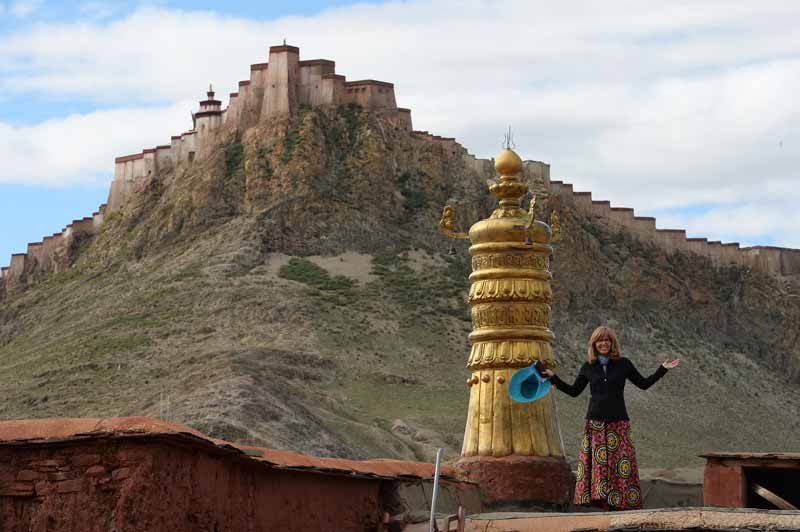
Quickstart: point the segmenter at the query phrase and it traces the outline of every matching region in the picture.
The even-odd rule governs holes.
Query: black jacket
[[[599,362],[591,363],[587,362],[583,364],[573,385],[566,384],[556,374],[549,380],[557,389],[573,397],[580,395],[586,386],[590,385],[591,398],[586,418],[594,420],[616,421],[629,420],[624,399],[624,389],[626,380],[630,380],[633,384],[642,389],[646,390],[665,375],[668,370],[662,366],[654,373],[647,378],[643,377],[629,359],[623,357],[618,359],[611,359],[605,372]]]

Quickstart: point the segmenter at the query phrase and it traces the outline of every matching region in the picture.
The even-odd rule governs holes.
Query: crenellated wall
[[[575,192],[572,185],[558,181],[551,181],[549,187],[550,193],[559,197],[561,202],[570,204],[596,223],[618,231],[626,231],[640,241],[657,245],[669,253],[681,252],[692,253],[708,258],[714,266],[723,266],[732,264],[750,267],[758,271],[781,275],[800,275],[800,249],[794,249],[764,246],[758,246],[742,248],[738,243],[723,243],[702,238],[688,238],[685,229],[657,229],[655,218],[635,216],[634,210],[630,208],[611,207],[610,202],[593,200],[590,192]]]
[[[12,255],[10,265],[0,269],[0,301],[4,298],[6,294],[15,294],[23,290],[28,286],[38,277],[67,270],[70,264],[70,254],[75,241],[98,233],[103,222],[107,206],[103,204],[92,216],[73,221],[60,232],[44,238],[41,242],[28,243],[27,252]]]

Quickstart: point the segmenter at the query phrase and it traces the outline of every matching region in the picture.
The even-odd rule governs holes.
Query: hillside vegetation
[[[195,427],[215,437],[330,456],[430,459],[436,446],[444,446],[452,459],[459,453],[467,405],[466,370],[470,324],[466,303],[469,263],[464,243],[453,245],[436,233],[436,222],[445,202],[455,205],[462,227],[487,215],[492,207],[484,176],[467,167],[461,158],[351,105],[334,110],[305,110],[296,117],[243,132],[223,129],[213,155],[142,186],[123,211],[111,215],[98,236],[80,245],[70,271],[50,276],[0,304],[0,415],[5,418],[71,416],[159,415]],[[563,220],[564,238],[555,253],[553,322],[560,375],[571,378],[585,357],[585,340],[596,325],[607,322],[620,332],[623,350],[645,373],[668,357],[681,357],[685,364],[647,392],[629,388],[628,400],[642,467],[696,466],[698,453],[711,450],[800,451],[800,296],[800,287],[789,281],[737,267],[718,268],[692,255],[670,254],[596,225],[553,200]],[[567,452],[574,459],[587,400],[559,395],[557,405]]]

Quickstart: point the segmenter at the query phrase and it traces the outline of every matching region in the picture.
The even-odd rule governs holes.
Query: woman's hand
[[[668,360],[663,363],[662,366],[667,369],[672,369],[679,366],[681,364],[681,360],[679,359],[676,359],[672,360]]]
[[[552,370],[548,369],[544,369],[542,372],[542,377],[546,378],[544,379],[550,379],[553,375],[554,377],[554,373]]]

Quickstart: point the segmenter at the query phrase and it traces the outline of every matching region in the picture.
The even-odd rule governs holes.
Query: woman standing
[[[639,476],[634,447],[630,439],[630,424],[624,400],[624,388],[627,379],[644,391],[664,376],[668,370],[677,367],[680,363],[679,359],[664,362],[655,373],[645,379],[630,360],[621,356],[618,340],[613,330],[601,325],[592,334],[588,343],[588,362],[583,364],[573,385],[567,384],[550,370],[544,370],[543,375],[559,390],[573,397],[579,396],[589,383],[591,396],[580,451],[580,456],[576,477],[575,504],[600,506],[605,509],[624,510],[641,508],[642,502]]]

